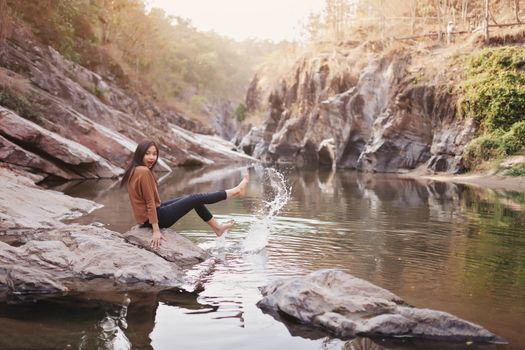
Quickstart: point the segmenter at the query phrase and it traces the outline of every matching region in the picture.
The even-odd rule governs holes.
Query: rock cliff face
[[[381,51],[366,43],[352,48],[336,47],[330,52],[306,55],[297,62],[293,70],[284,76],[269,92],[259,85],[260,77],[255,77],[247,94],[247,104],[249,108],[267,111],[268,118],[263,125],[251,130],[239,143],[242,149],[266,162],[275,163],[291,163],[300,166],[333,166],[379,172],[396,172],[415,168],[423,165],[435,171],[461,172],[461,154],[463,147],[473,138],[474,126],[470,120],[457,118],[455,110],[456,97],[434,83],[417,83],[417,77],[425,69],[424,65],[405,50],[389,52]],[[260,99],[269,96],[267,102]]]
[[[10,38],[0,43],[0,115],[2,119],[0,130],[0,161],[30,172],[40,174],[44,177],[51,175],[65,179],[82,178],[113,177],[121,174],[138,142],[147,138],[155,139],[161,146],[162,167],[168,171],[172,166],[209,164],[216,162],[247,161],[248,157],[241,153],[216,151],[213,147],[202,146],[194,137],[198,133],[211,134],[211,129],[197,122],[187,119],[174,111],[162,110],[142,96],[119,87],[111,77],[103,77],[66,59],[51,47],[44,46],[19,28],[15,28]],[[181,132],[185,137],[183,141],[180,137]]]
[[[213,120],[212,125],[217,134],[226,140],[230,140],[234,137],[239,126],[237,121],[232,117],[234,113],[234,107],[232,102],[228,100],[221,100],[213,105],[206,108],[209,115],[215,116]]]

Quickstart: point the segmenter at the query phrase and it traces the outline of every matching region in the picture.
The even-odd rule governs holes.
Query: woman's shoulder
[[[141,165],[135,167],[134,174],[141,176],[148,175],[152,174],[149,168],[145,166]]]

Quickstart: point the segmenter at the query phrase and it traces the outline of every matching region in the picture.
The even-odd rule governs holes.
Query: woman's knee
[[[194,202],[198,202],[199,203],[203,202],[204,198],[204,194],[202,193],[195,193],[188,196],[188,198]]]

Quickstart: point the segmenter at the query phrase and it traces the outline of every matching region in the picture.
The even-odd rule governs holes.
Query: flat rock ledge
[[[25,229],[0,232],[0,299],[26,295],[40,295],[70,292],[83,292],[93,290],[158,290],[189,285],[183,268],[202,261],[207,257],[207,253],[199,247],[174,232],[165,232],[169,238],[162,252],[167,258],[129,243],[128,239],[141,240],[128,232],[127,239],[119,233],[95,226],[69,225],[53,229]],[[175,246],[177,242],[184,242],[179,246]]]
[[[208,252],[194,244],[192,241],[170,229],[162,229],[161,231],[166,239],[162,244],[160,248],[155,250],[150,247],[150,243],[152,235],[152,228],[141,228],[138,226],[134,226],[131,230],[123,234],[123,237],[129,242],[145,249],[159,256],[168,261],[176,263],[180,266],[190,266],[202,262],[210,257]]]
[[[470,341],[492,343],[503,343],[504,340],[478,325],[461,319],[448,313],[429,309],[421,309],[409,306],[398,296],[384,289],[339,270],[331,269],[322,269],[304,276],[278,280],[262,288],[263,299],[256,305],[270,314],[286,316],[302,323],[323,328],[338,337],[346,339],[358,336],[404,336],[456,341]]]

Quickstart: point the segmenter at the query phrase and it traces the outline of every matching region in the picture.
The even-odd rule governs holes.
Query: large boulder
[[[171,131],[177,140],[177,143],[185,149],[185,154],[181,155],[179,162],[185,165],[209,165],[214,164],[217,160],[218,162],[235,161],[241,163],[250,163],[257,162],[257,159],[237,150],[237,147],[232,143],[217,136],[200,134],[189,131],[175,125],[171,124]]]
[[[65,179],[72,179],[79,178],[80,175],[69,170],[63,168],[49,160],[45,159],[38,155],[19,146],[0,135],[0,158],[2,163],[7,167],[12,167],[25,168],[26,171],[36,175],[37,174],[41,174],[40,180],[42,180],[49,175],[53,175]]]
[[[58,229],[27,231],[17,241],[10,244],[0,241],[0,290],[12,294],[27,294],[95,290],[102,288],[119,289],[132,289],[134,284],[143,283],[159,287],[172,287],[181,286],[183,282],[183,271],[178,265],[162,258],[157,255],[128,243],[120,234],[99,227],[76,225],[69,225]]]
[[[461,319],[448,313],[429,309],[420,309],[409,306],[398,296],[384,289],[339,270],[327,269],[313,272],[305,276],[278,280],[262,288],[263,299],[256,304],[261,308],[270,312],[284,314],[300,322],[323,328],[342,338],[349,338],[361,335],[366,336],[406,336],[435,338],[458,341],[501,342],[502,340],[492,333],[478,325]]]

